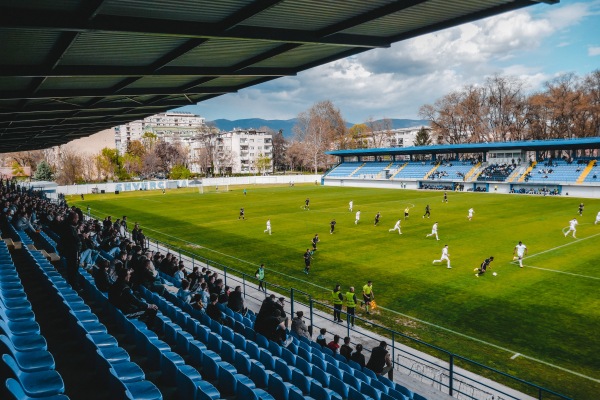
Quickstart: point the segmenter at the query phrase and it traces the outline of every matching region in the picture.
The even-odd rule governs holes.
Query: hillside
[[[230,120],[226,119],[219,119],[211,121],[219,130],[228,131],[238,128],[245,129],[267,127],[275,131],[283,130],[284,137],[289,138],[293,137],[293,127],[296,123],[296,119],[282,120],[269,120],[257,118],[251,118],[247,119]],[[425,125],[429,125],[429,121],[425,120],[399,119],[391,119],[392,123],[392,128],[397,129]],[[347,126],[350,127],[356,123],[346,122]]]

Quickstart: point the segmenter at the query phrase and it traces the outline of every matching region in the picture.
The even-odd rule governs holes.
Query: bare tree
[[[289,145],[285,138],[281,129],[273,135],[272,145],[272,150],[273,166],[275,171],[280,170],[285,170],[286,162],[286,152]]]
[[[303,144],[306,150],[306,154],[310,156],[310,163],[316,175],[319,168],[325,167],[327,160],[325,151],[332,148],[332,145],[336,143],[336,139],[345,136],[346,129],[344,121],[339,110],[335,107],[331,101],[321,101],[312,106],[308,111],[303,112],[298,115],[297,122],[293,129],[295,134],[295,139]]]
[[[70,185],[82,180],[82,174],[83,166],[81,156],[74,151],[67,148],[61,147],[59,155],[59,162],[60,168],[57,172],[56,177],[56,182],[61,185]]]
[[[392,123],[391,119],[386,118],[379,120],[374,120],[370,117],[365,123],[368,129],[368,133],[371,139],[371,147],[376,148],[387,147],[389,140],[393,134],[392,131]]]

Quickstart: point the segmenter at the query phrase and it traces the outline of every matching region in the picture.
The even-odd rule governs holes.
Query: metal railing
[[[353,328],[350,322],[350,316],[342,310],[345,319],[347,336],[361,337],[377,342],[384,336],[391,341],[391,354],[395,370],[414,377],[458,399],[484,400],[519,399],[520,394],[493,384],[494,381],[501,380],[504,385],[538,399],[561,399],[570,400],[569,397],[503,372],[452,352],[358,316],[354,315],[355,325],[367,326],[371,332]],[[146,237],[146,249],[168,249],[171,253],[188,259],[193,269],[194,266],[220,269],[223,273],[224,284],[231,287],[241,285],[244,298],[250,298],[261,303],[271,292],[290,298],[291,316],[297,310],[306,308],[313,333],[331,323],[332,305],[316,299],[314,295],[305,291],[263,280],[264,293],[258,298],[255,294],[256,290],[247,290],[251,285],[258,289],[259,281],[255,276],[199,255],[166,242]],[[490,383],[486,382],[482,375],[490,376]],[[269,270],[269,272],[288,277],[277,271]],[[415,349],[411,346],[423,349],[423,351]],[[331,294],[326,293],[325,299]]]

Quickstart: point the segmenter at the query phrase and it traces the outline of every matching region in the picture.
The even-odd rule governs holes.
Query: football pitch
[[[146,235],[251,274],[262,261],[266,267],[266,280],[307,291],[319,299],[329,299],[329,291],[338,282],[344,293],[349,286],[356,286],[358,296],[367,280],[372,280],[378,304],[394,312],[381,312],[372,317],[377,323],[577,399],[595,399],[600,391],[600,224],[594,224],[600,205],[600,199],[448,192],[448,203],[442,203],[443,192],[298,185],[287,186],[254,186],[232,187],[226,192],[191,189],[113,194],[87,195],[83,201],[77,196],[67,198],[70,205],[77,205],[85,212],[88,205],[97,217],[128,215],[130,230],[136,221],[140,223]],[[317,232],[320,238],[309,275],[304,274],[304,253]],[[520,240],[528,247],[522,270],[513,259],[513,249]],[[496,258],[486,274],[476,278],[474,269],[490,256]],[[445,243],[448,247],[452,269],[446,268],[446,262],[432,264],[433,259],[439,259]],[[577,238],[563,236],[573,218],[578,218]],[[428,236],[435,221],[439,223],[439,240]],[[431,218],[422,218],[426,204],[431,206]],[[390,232],[400,218],[402,233]],[[272,235],[265,233],[267,219],[271,219]],[[373,225],[376,212],[382,212],[379,226]],[[331,219],[336,219],[335,234],[329,233]],[[580,201],[586,205],[581,218],[577,212]],[[310,210],[304,210],[305,198],[310,198]],[[360,209],[361,221],[355,225],[355,214]],[[238,218],[242,206],[245,210],[245,221]],[[474,209],[473,220],[466,219],[470,208]],[[409,218],[404,221],[404,209],[409,207]],[[354,204],[353,213],[347,208],[350,199]]]

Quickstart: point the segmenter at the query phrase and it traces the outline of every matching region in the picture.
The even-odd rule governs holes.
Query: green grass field
[[[247,187],[248,195],[244,196],[241,187],[231,187],[229,192],[199,194],[197,189],[170,190],[164,195],[159,191],[86,196],[85,202],[76,197],[67,200],[85,210],[89,204],[94,215],[128,216],[130,227],[135,220],[141,223],[146,235],[192,251],[196,254],[253,274],[258,264],[264,262],[267,268],[267,280],[308,291],[322,299],[329,298],[326,289],[339,282],[344,292],[348,286],[362,287],[367,280],[373,280],[378,304],[402,314],[382,313],[373,317],[378,322],[481,363],[578,399],[596,399],[600,390],[600,268],[599,261],[600,224],[594,225],[595,216],[600,209],[600,200],[472,193],[449,193],[449,203],[442,203],[442,192],[307,186],[281,186]],[[316,232],[321,238],[309,277],[303,273],[303,254]],[[523,269],[512,263],[512,251],[520,239],[530,250]],[[492,254],[496,258],[489,273],[476,279],[473,269]],[[453,269],[447,269],[444,264],[432,265],[432,260],[439,258],[444,244],[448,244]],[[411,207],[409,220],[401,222],[403,235],[387,232],[402,215],[406,206]],[[580,220],[576,239],[562,236],[574,216]],[[426,237],[434,221],[438,221],[440,241]],[[354,209],[362,212],[360,224],[354,225],[354,213],[348,211],[349,200],[354,200]],[[272,236],[263,233],[268,217],[272,223]],[[426,204],[431,206],[431,219],[421,218]],[[333,217],[337,222],[334,236],[329,234],[329,223]],[[577,215],[579,201],[586,203],[583,218]],[[379,226],[374,227],[373,220],[377,211],[383,214]],[[246,220],[237,220],[240,206],[246,209]],[[467,210],[472,207],[476,211],[472,221],[467,221]],[[310,212],[302,209],[307,196],[310,200]]]

